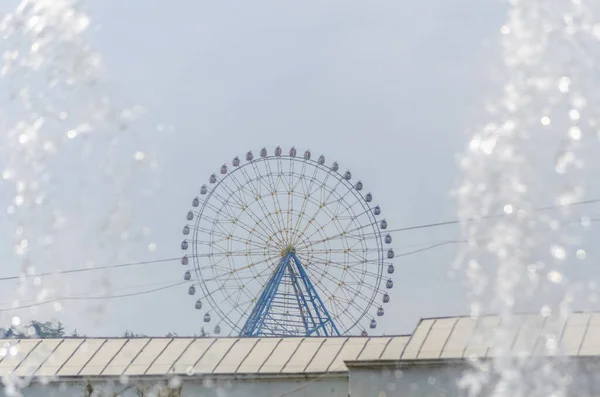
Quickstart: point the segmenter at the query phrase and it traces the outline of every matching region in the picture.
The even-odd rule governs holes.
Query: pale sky
[[[102,57],[110,84],[107,89],[115,102],[139,105],[149,110],[133,126],[109,165],[128,175],[124,191],[116,180],[101,180],[95,156],[87,167],[78,166],[79,149],[65,149],[58,161],[48,166],[57,179],[54,200],[60,204],[80,195],[88,197],[83,208],[64,206],[68,224],[55,234],[62,244],[53,257],[35,265],[39,272],[84,267],[90,259],[98,266],[180,256],[181,232],[190,203],[204,181],[224,163],[253,149],[298,146],[337,160],[368,186],[385,212],[390,229],[456,219],[456,204],[449,194],[461,179],[455,159],[469,140],[465,131],[480,122],[482,99],[493,90],[487,76],[500,56],[495,43],[506,14],[502,4],[477,0],[382,1],[214,2],[184,0],[158,1],[87,0],[91,24],[86,40]],[[89,335],[119,335],[126,329],[151,335],[198,333],[203,324],[185,285],[150,294],[111,301],[68,301],[57,314],[51,305],[43,305],[36,316],[21,310],[25,318],[54,318]],[[379,322],[378,332],[389,334],[411,333],[419,318],[467,314],[469,309],[461,278],[449,280],[447,273],[459,247],[454,243],[430,251],[397,259],[391,309]],[[102,285],[108,284],[114,294],[155,288],[182,280],[184,270],[177,261],[143,266],[61,276],[62,283],[49,282],[48,286],[61,288],[68,295],[105,295]],[[461,239],[456,225],[394,234],[396,254],[412,250],[414,245]],[[10,242],[2,247],[4,262],[0,276],[14,276],[20,271],[12,251],[15,224],[5,221],[0,233]],[[101,230],[98,221],[116,202],[125,205],[129,222]],[[2,308],[10,307],[18,282],[2,281],[11,288],[1,288]],[[125,133],[109,130],[92,138],[97,146]],[[146,154],[145,162],[134,167],[132,157],[137,150]],[[12,311],[0,314],[3,325],[11,321]],[[104,245],[95,238],[101,232],[109,233]],[[598,274],[577,270],[583,279]],[[124,230],[136,238],[119,239]],[[12,195],[2,196],[8,206]],[[157,248],[152,252],[147,249],[153,242]]]

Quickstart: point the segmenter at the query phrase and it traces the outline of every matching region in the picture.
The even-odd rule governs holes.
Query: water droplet
[[[54,309],[56,312],[60,312],[62,309],[62,304],[59,302],[55,302],[53,305]]]
[[[21,324],[21,320],[20,317],[16,316],[13,317],[11,322],[13,326],[19,326]]]
[[[566,256],[566,252],[564,248],[558,245],[553,245],[550,250],[553,257],[554,257],[559,260],[564,260]]]
[[[67,132],[67,137],[70,139],[74,139],[77,135],[77,131],[73,129]]]
[[[68,116],[67,112],[62,111],[59,115],[60,120],[66,120]]]
[[[157,247],[156,243],[151,243],[148,245],[148,249],[151,253],[152,252],[156,251]]]
[[[512,214],[514,209],[513,210],[513,206],[509,204],[507,204],[506,206],[505,204],[503,211],[504,209],[504,213],[508,214]]]
[[[10,356],[16,356],[18,353],[18,347],[15,345],[14,345],[10,347],[9,352]]]
[[[550,125],[551,121],[551,119],[549,117],[545,116],[543,117],[542,117],[540,121],[542,125],[546,126]]]
[[[558,346],[556,338],[550,337],[548,337],[546,341],[546,348],[551,352],[556,350]]]
[[[579,140],[581,137],[581,132],[580,128],[576,126],[572,126],[569,130],[569,135],[572,139],[577,140]]]
[[[14,199],[14,203],[18,206],[22,205],[24,201],[24,197],[21,195],[16,195]]]
[[[567,93],[568,92],[570,88],[571,80],[569,77],[565,76],[564,76],[559,79],[558,86],[559,90],[563,93]]]
[[[15,210],[14,206],[10,205],[12,206],[8,206],[6,212],[10,215],[14,214]]]
[[[582,249],[578,249],[576,253],[577,258],[581,260],[585,259],[587,254],[586,255],[586,251]]]
[[[571,120],[576,121],[580,119],[580,115],[579,111],[575,109],[571,109],[569,112],[569,116]]]
[[[543,317],[549,317],[552,311],[550,307],[546,305],[545,305],[541,308],[540,313]]]
[[[134,155],[134,159],[137,161],[142,161],[145,157],[145,153],[141,152],[142,151],[137,151]]]
[[[586,215],[581,218],[581,225],[584,227],[589,227],[591,224],[591,218],[588,216]]]
[[[19,137],[19,143],[23,144],[27,144],[25,143],[29,142],[30,138],[28,134],[20,134]]]
[[[548,273],[548,280],[556,284],[558,284],[562,282],[563,280],[563,276],[560,272],[556,271],[552,271]]]
[[[508,26],[504,25],[503,25],[500,30],[502,34],[509,34],[510,32],[510,28]]]

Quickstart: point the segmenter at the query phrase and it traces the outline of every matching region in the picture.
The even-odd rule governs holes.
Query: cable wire
[[[4,312],[18,310],[56,302],[61,301],[93,300],[100,300],[117,299],[122,298],[142,295],[157,292],[175,287],[189,282],[187,281],[182,281],[165,286],[147,290],[124,294],[117,295],[97,296],[77,296],[56,298],[45,301],[16,307],[7,309],[0,309],[0,312]]]
[[[477,218],[472,218],[464,220],[454,220],[413,226],[405,227],[397,229],[383,230],[388,233],[395,232],[400,232],[421,229],[464,223],[468,223],[502,217],[510,215],[506,213],[496,214],[488,215]],[[595,199],[585,200],[582,201],[565,204],[541,207],[533,210],[536,212],[544,211],[575,206],[592,204],[596,203],[600,203],[600,198]]]

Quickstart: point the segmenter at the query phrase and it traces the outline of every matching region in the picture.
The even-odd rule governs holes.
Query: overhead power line
[[[422,229],[444,226],[463,223],[468,223],[502,217],[508,216],[511,214],[503,213],[493,214],[484,216],[477,218],[472,218],[464,220],[454,220],[411,226],[395,229],[385,230],[389,233],[394,232],[399,232]],[[535,212],[539,212],[582,205],[600,203],[600,198],[595,199],[585,200],[562,205],[557,205],[541,207],[534,209]]]
[[[140,266],[177,261],[182,260],[180,255],[175,257],[159,259],[100,266],[91,268],[80,268],[35,274],[27,277],[39,277],[55,275],[71,274],[92,271]],[[388,233],[430,228],[463,223],[479,221],[501,217],[510,215],[505,213],[488,215],[478,218],[468,219],[463,221],[459,220],[454,220],[425,224],[410,226],[396,229],[384,230]],[[541,207],[535,209],[536,212],[589,204],[600,203],[600,198],[585,200],[564,205],[557,205]],[[456,243],[463,243],[466,241],[448,240],[418,250],[397,254],[398,257],[411,255],[439,247],[444,245]],[[14,276],[0,277],[0,281],[17,280],[24,276]],[[600,220],[600,218],[591,218],[592,222]]]
[[[11,308],[4,309],[0,309],[0,312],[14,311],[14,310],[30,308],[36,306],[52,303],[63,301],[93,300],[106,300],[123,298],[136,296],[148,294],[157,292],[175,287],[190,282],[188,281],[183,281],[175,283],[166,286],[130,293],[116,295],[96,296],[80,296],[64,297],[56,298],[45,301],[24,305]]]

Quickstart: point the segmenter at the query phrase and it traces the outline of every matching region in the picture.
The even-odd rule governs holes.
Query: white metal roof
[[[498,316],[486,316],[476,319],[468,317],[422,319],[412,336],[280,338],[90,338],[0,340],[0,377],[11,375],[61,377],[90,376],[142,376],[175,374],[187,375],[200,374],[278,374],[343,372],[347,371],[344,361],[403,360],[416,360],[479,357],[489,357],[493,351],[488,340],[479,337],[497,329],[501,321]],[[515,315],[507,336],[514,354],[526,356],[548,354],[543,336],[552,330],[556,335],[556,345],[563,347],[558,353],[573,356],[600,356],[600,313],[573,313],[564,321],[538,315]]]
[[[136,338],[47,339],[0,340],[0,377],[11,375],[28,376],[132,376],[178,374],[274,374],[343,372],[347,370],[344,361],[365,357],[373,359],[399,357],[410,337],[404,336],[388,337],[270,338]]]
[[[522,314],[513,316],[511,327],[507,327],[508,331],[507,339],[512,349],[512,354],[522,356],[546,355],[593,356],[600,355],[600,313],[571,313],[567,318],[562,320],[551,317],[544,317],[540,315]],[[499,316],[484,316],[477,319],[468,317],[425,319],[421,320],[402,353],[397,359],[406,360],[457,358],[466,358],[474,355],[481,358],[490,357],[494,351],[490,346],[490,334],[502,324]],[[546,348],[546,335],[554,334],[556,350]]]

